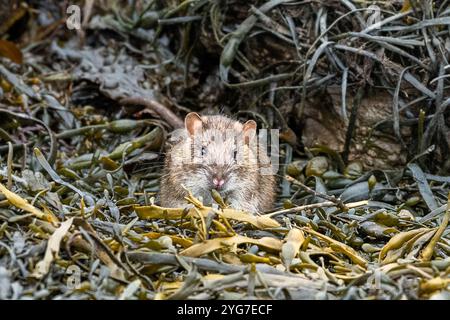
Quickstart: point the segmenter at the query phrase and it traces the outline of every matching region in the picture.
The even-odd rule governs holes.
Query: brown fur
[[[229,130],[236,135],[250,134],[249,126],[254,130],[254,124],[248,122],[244,125],[227,117],[217,116],[202,116],[202,133],[193,138],[186,129],[181,132],[181,139],[169,149],[165,162],[165,173],[161,181],[160,196],[161,205],[165,207],[185,207],[187,203],[184,198],[187,194],[183,188],[182,184],[197,197],[201,197],[206,205],[213,203],[210,193],[213,187],[211,183],[213,175],[222,175],[226,181],[220,193],[232,208],[253,213],[260,213],[272,209],[275,196],[275,190],[276,180],[274,175],[262,175],[259,169],[263,167],[261,161],[265,163],[264,167],[269,167],[268,158],[266,154],[258,156],[249,148],[248,144],[242,143],[238,158],[242,155],[243,162],[235,161],[236,142],[234,137],[227,136],[224,140],[217,139],[216,133],[223,133]],[[182,152],[187,150],[196,151],[197,163],[193,163],[194,155]],[[190,122],[185,124],[190,129],[197,126]],[[205,154],[201,156],[201,145],[205,148]],[[200,141],[196,145],[197,137]]]

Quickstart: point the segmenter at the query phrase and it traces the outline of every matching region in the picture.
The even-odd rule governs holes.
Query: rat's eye
[[[236,149],[233,153],[234,160],[237,160],[237,152]]]
[[[206,152],[206,147],[202,146],[201,151],[201,155],[204,156],[205,156]]]

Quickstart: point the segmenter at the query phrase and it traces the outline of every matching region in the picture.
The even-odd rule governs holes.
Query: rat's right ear
[[[192,136],[197,132],[202,130],[203,122],[201,118],[198,114],[194,112],[191,112],[185,116],[185,125],[186,129],[191,136]]]

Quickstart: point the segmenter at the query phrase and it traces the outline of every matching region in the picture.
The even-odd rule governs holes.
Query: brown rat
[[[211,196],[211,190],[216,189],[231,208],[242,210],[252,213],[260,213],[272,209],[275,196],[276,181],[266,152],[257,152],[256,121],[250,120],[243,124],[221,115],[207,116],[201,116],[193,112],[187,115],[185,119],[185,128],[175,133],[178,139],[168,151],[165,162],[165,171],[161,181],[160,196],[161,205],[165,207],[185,207],[187,203],[184,198],[187,194],[184,185],[196,197],[202,199],[205,206],[215,203]]]

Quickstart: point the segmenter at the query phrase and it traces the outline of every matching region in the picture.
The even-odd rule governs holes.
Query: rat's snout
[[[225,167],[217,165],[210,167],[210,179],[211,187],[219,191],[223,190],[227,181],[227,172]]]
[[[218,175],[214,175],[212,179],[212,181],[213,185],[216,190],[221,190],[225,182],[225,181],[222,176]]]

